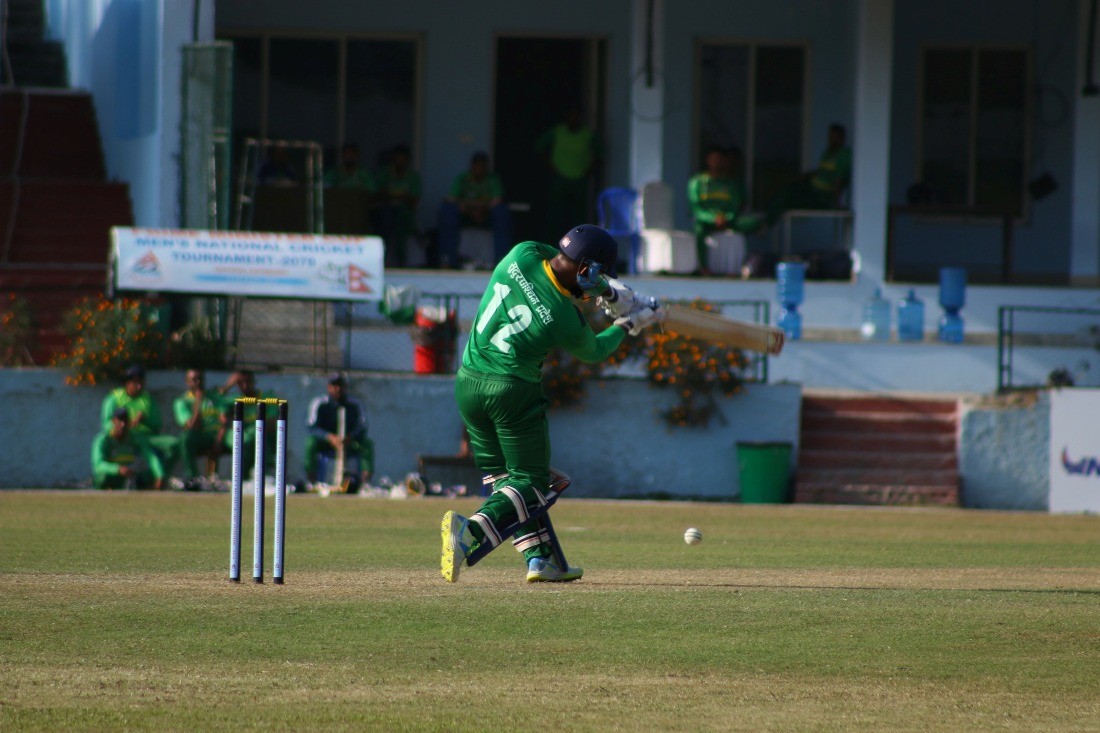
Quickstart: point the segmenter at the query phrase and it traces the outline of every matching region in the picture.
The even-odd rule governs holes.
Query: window
[[[707,148],[713,146],[741,148],[745,163],[744,175],[753,209],[762,210],[781,187],[799,176],[803,168],[807,125],[807,74],[808,52],[804,45],[779,45],[748,42],[707,42],[699,43],[698,54],[697,113],[697,166]]]
[[[358,143],[363,165],[373,168],[381,153],[398,144],[407,144],[415,150],[418,133],[418,88],[419,40],[414,38],[311,37],[304,38],[265,34],[229,38],[235,45],[234,112],[234,145],[247,136],[320,142],[333,163],[343,142]]]
[[[1029,95],[1030,55],[1026,49],[998,47],[926,47],[922,53],[922,82],[918,132],[918,155],[920,180],[938,203],[1020,216],[1024,213],[1024,194],[1030,136],[1029,123],[1031,101]]]

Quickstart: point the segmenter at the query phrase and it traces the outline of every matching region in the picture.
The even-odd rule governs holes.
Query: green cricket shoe
[[[553,558],[544,558],[536,557],[530,559],[526,578],[528,582],[570,582],[580,579],[583,575],[583,568],[570,566],[564,572]]]
[[[448,582],[456,582],[462,566],[476,541],[468,527],[468,519],[451,510],[446,512],[442,520],[441,531],[442,540],[441,571],[443,578]]]

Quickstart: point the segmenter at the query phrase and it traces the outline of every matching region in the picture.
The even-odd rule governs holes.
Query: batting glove
[[[656,301],[650,299],[650,304],[632,311],[628,314],[618,318],[613,322],[624,329],[632,336],[637,336],[647,327],[663,320],[664,312]]]
[[[612,318],[619,318],[644,305],[644,299],[623,282],[614,278],[607,277],[606,280],[609,290],[597,299],[597,303]]]

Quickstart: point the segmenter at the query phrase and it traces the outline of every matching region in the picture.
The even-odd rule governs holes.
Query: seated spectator
[[[218,391],[224,396],[224,403],[227,414],[227,429],[222,440],[225,451],[232,452],[233,436],[231,422],[231,410],[235,399],[228,394],[235,387],[241,396],[259,399],[277,399],[274,395],[262,392],[257,388],[254,372],[242,369],[234,372]],[[250,457],[255,456],[255,427],[258,405],[254,404],[246,404],[243,411],[244,422],[242,434],[242,454],[245,458],[244,465],[248,466],[254,460]],[[277,422],[277,408],[268,404],[265,408],[265,463],[267,468],[273,468],[275,459],[275,445]]]
[[[358,146],[350,141],[342,146],[340,163],[326,172],[324,182],[326,187],[359,189],[367,191],[374,191],[375,187],[374,179],[369,170],[360,165],[360,154]]]
[[[288,145],[284,142],[278,142],[270,147],[267,158],[262,162],[257,173],[258,184],[272,186],[296,186],[299,182],[299,177],[296,169],[290,161],[290,153]]]
[[[193,369],[187,371],[185,376],[187,391],[173,402],[173,410],[176,423],[183,430],[179,445],[188,479],[183,488],[195,490],[205,488],[205,466],[199,464],[199,460],[216,462],[219,457],[225,454],[225,436],[228,429],[228,420],[223,399],[218,393],[205,390],[204,371]]]
[[[305,469],[309,483],[328,483],[326,465],[335,459],[338,447],[343,444],[345,463],[345,474],[353,464],[357,464],[358,481],[348,489],[357,491],[359,486],[367,482],[373,473],[374,463],[374,446],[368,435],[368,427],[365,408],[361,401],[348,395],[346,378],[339,374],[334,374],[329,377],[326,396],[317,397],[310,403],[308,417],[308,433],[305,446]],[[345,409],[344,438],[339,438],[338,411],[341,407]],[[343,482],[344,476],[332,476],[332,483],[338,485]]]
[[[162,489],[165,471],[156,453],[144,439],[130,430],[129,414],[126,408],[120,407],[113,410],[109,417],[109,425],[96,436],[92,444],[91,457],[94,487],[98,489],[145,488]]]
[[[421,180],[419,174],[411,168],[411,157],[409,147],[401,144],[391,151],[388,163],[375,173],[377,205],[373,214],[375,229],[385,243],[385,267],[404,267],[408,261],[406,248],[408,237],[416,231],[416,209],[421,193]]]
[[[170,475],[178,455],[178,437],[171,435],[161,434],[162,419],[159,407],[149,391],[145,389],[146,373],[141,365],[133,365],[124,373],[123,386],[113,389],[104,400],[101,407],[101,423],[104,430],[111,428],[113,414],[121,407],[128,412],[128,428],[130,432],[142,438],[156,453],[166,475]]]
[[[803,174],[799,179],[781,189],[768,205],[766,216],[767,226],[772,226],[785,211],[793,209],[828,209],[839,207],[842,194],[850,179],[853,152],[846,145],[846,131],[845,126],[835,123],[829,127],[827,146],[820,159],[818,168]]]
[[[441,206],[438,226],[439,244],[443,267],[459,267],[459,249],[460,230],[464,227],[490,228],[493,232],[494,246],[494,265],[508,252],[512,243],[512,230],[511,213],[503,198],[503,189],[499,176],[490,170],[488,153],[478,152],[472,156],[469,169],[456,177]]]
[[[756,218],[742,213],[747,199],[741,174],[742,158],[740,150],[736,148],[726,149],[711,147],[707,152],[705,159],[706,170],[693,176],[688,183],[688,197],[694,219],[697,259],[700,273],[709,275],[707,237],[717,232],[730,231],[741,233],[752,232],[760,226]]]

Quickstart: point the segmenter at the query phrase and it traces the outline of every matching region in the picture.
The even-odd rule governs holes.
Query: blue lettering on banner
[[[1070,458],[1067,447],[1064,446],[1061,457],[1063,466],[1066,472],[1072,475],[1093,476],[1100,476],[1100,461],[1095,457],[1087,456],[1075,461]]]

